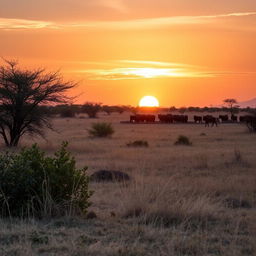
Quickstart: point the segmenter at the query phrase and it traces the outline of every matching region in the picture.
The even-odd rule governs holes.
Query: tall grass
[[[193,224],[205,224],[208,222],[214,221],[221,218],[221,214],[223,207],[221,201],[208,195],[199,195],[192,190],[188,190],[178,186],[171,178],[169,181],[159,180],[152,183],[147,179],[147,183],[144,177],[139,180],[135,180],[128,188],[121,188],[122,194],[122,211],[121,215],[126,218],[131,217],[139,217],[147,223],[157,223],[166,226],[188,223]]]

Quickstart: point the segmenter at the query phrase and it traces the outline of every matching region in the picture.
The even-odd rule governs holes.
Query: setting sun
[[[155,97],[151,96],[145,96],[140,100],[139,105],[141,107],[159,107],[159,103],[157,99]]]

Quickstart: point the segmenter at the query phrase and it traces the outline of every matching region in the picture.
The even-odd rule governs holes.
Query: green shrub
[[[178,145],[185,145],[189,146],[192,145],[192,144],[187,136],[181,135],[177,138],[177,139],[175,143],[173,144]]]
[[[92,194],[88,188],[88,183],[89,179],[86,173],[87,167],[80,169],[76,169],[75,164],[75,160],[67,150],[67,144],[66,141],[53,157],[47,157],[44,152],[40,150],[36,144],[29,148],[23,149],[20,153],[14,154],[7,153],[0,155],[0,204],[1,210],[0,215],[4,217],[8,216],[23,217],[31,217],[58,216],[70,214],[78,214],[86,213],[89,203],[89,198]]]
[[[149,145],[147,141],[141,140],[135,140],[137,141],[130,142],[126,144],[128,147],[148,147]]]
[[[90,130],[88,131],[90,135],[94,136],[95,137],[107,137],[111,136],[114,132],[114,130],[111,123],[106,123],[102,122],[100,123],[96,123],[92,124],[92,126]]]

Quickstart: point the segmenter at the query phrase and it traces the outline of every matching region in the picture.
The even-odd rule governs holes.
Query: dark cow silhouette
[[[130,117],[130,121],[131,123],[136,122],[136,115],[131,115]]]
[[[168,114],[164,115],[160,114],[158,116],[160,122],[167,123],[174,123],[172,122],[181,123],[187,123],[188,121],[188,116],[186,115],[176,115]]]
[[[173,123],[173,116],[170,114],[162,115],[164,114],[159,114],[158,117],[159,121],[165,123]]]
[[[256,129],[256,116],[248,115],[244,116],[240,116],[240,122],[245,123],[250,131],[254,131],[255,133]]]
[[[246,116],[240,116],[239,119],[240,122],[246,122],[244,123],[249,122],[252,120],[253,116],[249,115],[244,115]]]
[[[130,122],[133,123],[141,123],[148,122],[146,123],[155,122],[155,115],[143,115],[140,114],[136,115],[131,115],[130,118]]]
[[[202,123],[203,119],[202,116],[196,116],[195,114],[194,118],[194,122],[197,123]]]
[[[231,118],[232,122],[237,122],[238,121],[238,117],[234,115],[231,115]]]
[[[228,122],[229,120],[229,119],[228,115],[219,115],[219,120],[220,118],[221,122]]]
[[[155,115],[146,115],[146,122],[155,122]]]
[[[203,121],[205,122],[205,127],[209,127],[211,123],[212,128],[214,125],[217,127],[219,122],[219,119],[210,115],[207,115],[203,117]]]
[[[173,115],[173,121],[179,123],[187,123],[188,121],[188,116],[186,115]]]

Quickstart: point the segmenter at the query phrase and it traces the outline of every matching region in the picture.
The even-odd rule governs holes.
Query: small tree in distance
[[[97,118],[97,115],[98,113],[101,109],[101,103],[97,103],[87,102],[83,105],[82,104],[81,111],[82,113],[86,113],[89,117],[90,118]]]
[[[42,68],[33,70],[23,69],[19,68],[17,61],[6,61],[4,66],[0,66],[0,135],[3,139],[6,146],[17,146],[22,136],[28,133],[34,136],[34,134],[43,136],[43,127],[53,128],[52,127],[46,113],[40,106],[44,105],[61,104],[69,102],[72,99],[64,94],[65,93],[76,85],[75,83],[70,81],[64,83],[62,76],[57,72],[47,73]]]
[[[239,107],[237,100],[232,98],[227,99],[223,100],[224,104],[228,107],[231,114],[231,115],[235,115],[233,114],[238,113],[238,109]]]

